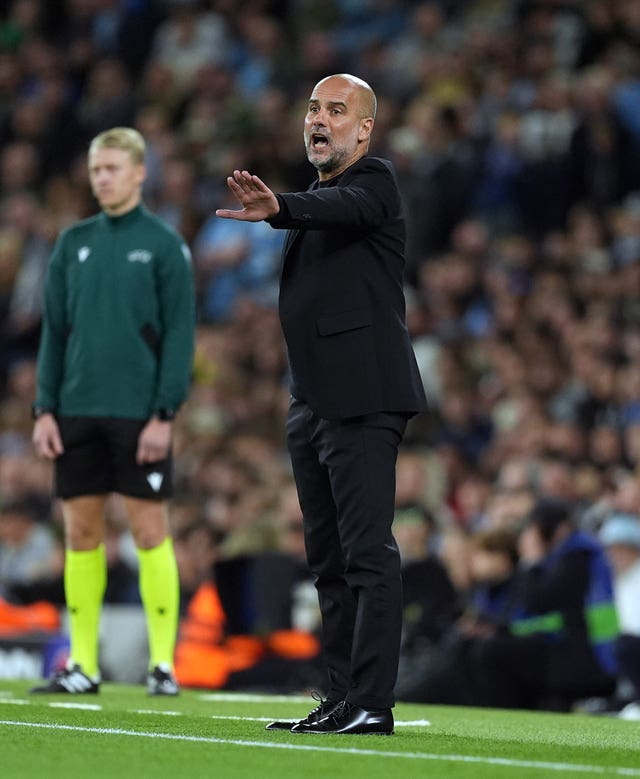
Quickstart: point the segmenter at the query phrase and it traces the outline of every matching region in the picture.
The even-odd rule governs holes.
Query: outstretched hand
[[[239,220],[256,222],[276,216],[280,210],[277,198],[258,176],[253,175],[246,171],[235,170],[232,176],[227,177],[227,184],[241,206],[242,210],[217,209],[215,213],[219,217]]]

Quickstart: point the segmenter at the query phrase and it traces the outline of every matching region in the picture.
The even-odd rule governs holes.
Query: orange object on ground
[[[11,604],[0,597],[0,635],[9,636],[38,632],[56,632],[60,627],[60,614],[58,609],[54,604],[44,601],[35,602],[31,604],[21,605]]]
[[[263,638],[251,635],[225,635],[226,617],[215,583],[206,581],[198,589],[190,601],[185,615],[180,622],[174,661],[175,675],[181,686],[217,689],[225,686],[231,673],[254,668],[266,655],[275,655],[288,660],[306,660],[317,656],[320,651],[319,640],[311,634],[297,630],[278,630]]]
[[[319,653],[321,648],[319,640],[312,634],[304,631],[292,629],[290,630],[278,630],[271,633],[267,638],[267,648],[274,654],[287,659],[307,660],[316,657]]]
[[[226,638],[225,633],[226,617],[215,585],[211,582],[206,582],[200,586],[189,603],[185,617],[180,622],[179,631],[174,660],[174,667],[177,681],[184,686],[191,687],[219,688],[224,686],[231,672],[248,669],[262,657],[264,650],[262,640],[252,636],[234,636]]]

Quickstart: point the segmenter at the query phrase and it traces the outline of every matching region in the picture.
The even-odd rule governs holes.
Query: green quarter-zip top
[[[183,239],[141,204],[129,212],[115,218],[102,213],[74,225],[61,233],[49,262],[42,336],[39,350],[36,404],[66,416],[100,416],[146,419],[158,408],[177,409],[187,396],[191,372],[194,344],[195,306],[190,252]]]

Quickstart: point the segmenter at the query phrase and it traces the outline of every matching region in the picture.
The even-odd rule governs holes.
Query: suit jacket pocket
[[[323,315],[317,318],[316,322],[319,335],[324,336],[334,335],[340,333],[371,326],[371,316],[369,310],[363,307],[357,308],[337,313]]]

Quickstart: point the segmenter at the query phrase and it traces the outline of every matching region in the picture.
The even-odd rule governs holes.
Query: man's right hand
[[[57,422],[52,413],[45,413],[36,420],[34,427],[32,438],[36,454],[41,457],[52,460],[64,453],[64,449]]]

